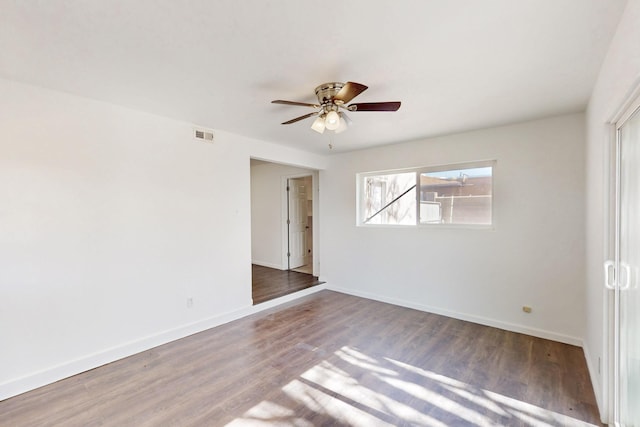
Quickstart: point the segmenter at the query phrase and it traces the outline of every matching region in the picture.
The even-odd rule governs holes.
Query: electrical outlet
[[[192,297],[188,297],[186,302],[187,308],[193,308],[193,299]]]
[[[532,308],[528,306],[523,306],[522,309],[523,312],[528,313],[528,314],[532,312]]]

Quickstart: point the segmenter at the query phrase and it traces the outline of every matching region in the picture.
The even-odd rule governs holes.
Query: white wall
[[[286,248],[285,240],[286,236],[283,232],[284,222],[283,211],[286,207],[286,200],[283,196],[283,181],[286,177],[317,173],[311,170],[273,163],[261,163],[251,167],[251,225],[252,263],[278,269],[287,269],[286,258],[283,258],[283,252]]]
[[[603,288],[603,262],[613,256],[607,225],[610,219],[608,209],[611,195],[609,191],[608,178],[610,171],[609,165],[612,159],[610,148],[614,141],[614,136],[610,122],[629,99],[634,88],[640,88],[640,0],[629,0],[616,33],[602,67],[591,97],[587,111],[586,192],[586,281],[587,285],[585,350],[593,384],[603,419],[608,415],[606,370],[599,369],[599,358],[603,360],[602,367],[607,368],[608,362],[605,349],[606,309],[610,296]]]
[[[317,169],[324,167],[324,157],[217,131],[213,145],[193,139],[193,125],[98,102],[0,79],[0,397],[1,399],[240,316],[251,303],[250,262],[250,156],[269,158]],[[194,308],[187,308],[187,297],[194,298]]]
[[[584,170],[584,115],[576,114],[333,156],[321,182],[322,251],[324,280],[333,288],[360,295],[579,345],[583,336],[584,276]],[[356,227],[356,172],[435,165],[490,159],[498,160],[494,175],[494,231],[459,229]],[[522,305],[532,306],[534,312],[525,315]]]

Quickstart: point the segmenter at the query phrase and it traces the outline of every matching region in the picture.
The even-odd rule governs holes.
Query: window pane
[[[364,177],[364,191],[362,217],[362,224],[416,225],[416,172],[408,172]]]
[[[479,168],[455,169],[436,172],[426,172],[420,174],[420,224],[491,224],[492,190],[492,167],[481,167]]]

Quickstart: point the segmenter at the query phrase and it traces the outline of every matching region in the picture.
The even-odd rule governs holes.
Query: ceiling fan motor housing
[[[344,83],[338,82],[332,82],[326,83],[320,85],[315,88],[315,93],[317,97],[320,104],[334,103],[333,99],[344,86]]]

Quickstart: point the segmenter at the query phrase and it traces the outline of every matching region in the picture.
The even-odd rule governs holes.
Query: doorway
[[[260,160],[251,159],[251,218],[252,296],[254,305],[272,299],[293,293],[321,283],[318,278],[319,270],[318,240],[314,235],[318,229],[318,205],[317,201],[318,187],[318,171]]]

